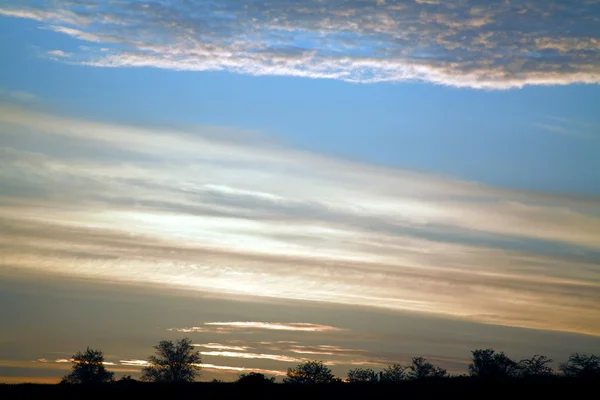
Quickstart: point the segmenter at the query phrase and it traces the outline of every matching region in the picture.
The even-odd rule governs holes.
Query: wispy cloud
[[[52,57],[66,58],[71,56],[72,55],[71,53],[67,53],[61,50],[50,50],[52,51],[48,51],[47,54]]]
[[[308,323],[284,323],[262,322],[206,322],[205,325],[212,326],[220,326],[229,327],[237,329],[260,329],[271,330],[294,331],[312,332],[333,331],[338,331],[341,329],[331,326]]]
[[[301,358],[275,354],[268,354],[250,353],[244,352],[222,351],[205,351],[201,352],[202,355],[235,358],[252,359],[263,359],[276,361],[289,362],[300,362],[305,360]]]
[[[221,370],[225,371],[240,372],[256,372],[265,374],[270,375],[285,375],[286,373],[285,371],[256,368],[236,367],[232,366],[216,365],[208,363],[209,364],[203,363],[202,365],[203,369],[208,370],[215,370],[219,371]]]
[[[583,139],[587,139],[600,138],[600,136],[596,133],[600,131],[600,127],[584,121],[575,121],[563,118],[552,117],[547,121],[534,123],[533,126],[536,128],[555,133]]]
[[[0,16],[35,20],[45,27],[88,43],[89,49],[76,54],[71,62],[100,67],[149,67],[193,71],[222,70],[255,75],[280,75],[338,79],[353,82],[370,82],[419,80],[452,86],[501,89],[534,85],[581,83],[599,83],[600,77],[597,53],[600,47],[597,25],[600,15],[600,3],[587,0],[564,2],[527,1],[477,0],[466,2],[427,0],[395,0],[350,2],[338,0],[311,2],[296,0],[282,0],[265,5],[259,0],[231,0],[216,2],[137,2],[130,0],[119,2],[55,2],[38,7],[12,1],[0,8]],[[104,53],[108,43],[111,50]]]
[[[251,348],[252,347],[246,346],[241,346],[227,345],[216,343],[207,343],[205,344],[194,344],[194,346],[199,347],[201,347],[209,349],[226,350],[239,351],[245,351]]]
[[[489,323],[600,334],[600,218],[598,197],[500,189],[454,179],[347,161],[286,148],[236,130],[206,126],[188,130],[139,127],[76,119],[3,105],[0,109],[0,138],[11,138],[9,147],[0,147],[0,223],[3,267],[34,270],[83,277],[169,285],[222,294],[330,302],[445,315]],[[178,329],[181,333],[237,329],[273,329],[291,332],[328,332],[339,328],[306,324],[233,321]]]
[[[149,365],[148,361],[144,360],[132,359],[126,360],[128,359],[124,360],[120,360],[119,363],[119,364],[129,366],[141,366],[141,367]]]
[[[35,94],[23,91],[5,90],[7,89],[0,88],[0,100],[11,102],[26,103],[24,104],[35,102],[39,100],[39,97]]]

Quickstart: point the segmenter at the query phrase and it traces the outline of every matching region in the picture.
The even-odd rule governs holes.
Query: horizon
[[[0,72],[0,318],[0,382],[57,382],[70,369],[69,357],[88,346],[103,351],[111,369],[136,376],[156,342],[190,336],[205,362],[202,379],[234,380],[240,372],[280,373],[310,358],[325,361],[339,377],[352,367],[382,368],[420,355],[454,373],[466,372],[471,350],[491,347],[519,360],[540,353],[560,362],[574,352],[597,353],[600,346],[600,48],[600,3],[588,1],[286,0],[269,3],[236,0],[181,2],[176,0],[107,2],[8,0],[0,5],[0,45],[6,57]]]

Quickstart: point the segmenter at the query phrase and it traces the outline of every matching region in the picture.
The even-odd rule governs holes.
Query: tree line
[[[554,361],[543,355],[535,355],[531,358],[518,361],[511,359],[503,352],[497,352],[492,349],[478,349],[472,351],[471,363],[468,368],[469,376],[476,378],[499,379],[561,376],[580,378],[600,378],[600,356],[573,353],[566,362],[560,364],[559,368],[560,374],[549,365]],[[413,357],[409,365],[393,364],[378,372],[370,368],[356,368],[349,371],[345,379],[334,376],[330,368],[321,361],[308,361],[288,369],[283,382],[289,384],[323,384],[340,382],[361,383],[379,383],[451,377],[445,369],[434,365],[422,357]],[[161,341],[153,347],[156,352],[147,359],[148,364],[142,368],[141,380],[148,382],[193,382],[200,376],[201,366],[201,353],[195,349],[190,338],[184,338],[176,341]],[[115,382],[114,374],[105,368],[103,351],[87,348],[85,352],[78,352],[72,356],[72,371],[62,379],[61,383],[72,384],[101,384]],[[273,384],[276,378],[255,372],[241,374],[237,382],[241,384]],[[129,376],[123,376],[120,381],[134,380]]]

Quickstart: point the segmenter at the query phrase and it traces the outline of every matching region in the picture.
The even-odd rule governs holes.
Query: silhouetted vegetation
[[[347,375],[348,382],[353,383],[374,383],[378,382],[378,374],[374,370],[369,368],[365,369],[361,368],[357,368],[349,371]]]
[[[387,367],[379,373],[379,380],[382,382],[399,382],[405,380],[406,376],[405,371],[407,367],[403,366],[399,364],[394,364]]]
[[[582,378],[600,378],[600,357],[593,355],[588,355],[575,353],[572,354],[567,362],[560,365],[560,369],[566,376]]]
[[[112,382],[114,379],[114,373],[107,371],[104,366],[104,357],[102,351],[91,349],[88,346],[85,352],[78,352],[72,356],[72,360],[73,364],[71,373],[62,378],[61,383],[95,385]]]
[[[518,363],[511,359],[502,352],[497,353],[492,349],[480,349],[472,351],[472,362],[469,366],[469,371],[472,376],[482,378],[509,378],[518,376]]]
[[[275,377],[266,377],[263,373],[252,372],[248,373],[241,373],[237,381],[238,384],[243,385],[260,386],[267,385],[271,384],[275,382]]]
[[[533,377],[546,376],[551,376],[555,375],[554,370],[548,365],[554,361],[545,356],[541,355],[536,355],[529,359],[525,359],[520,361],[517,365],[517,369],[520,376],[524,378]]]
[[[443,377],[447,375],[447,371],[441,367],[435,366],[422,357],[413,357],[411,365],[409,367],[410,372],[409,372],[408,376],[413,379],[419,379],[437,377]]]
[[[277,399],[282,398],[386,398],[408,397],[431,398],[481,398],[481,393],[489,393],[497,397],[569,398],[582,397],[593,390],[597,392],[600,387],[600,358],[594,355],[574,353],[560,367],[561,375],[551,368],[552,360],[540,354],[517,362],[503,353],[490,349],[479,349],[472,351],[472,361],[469,367],[470,376],[448,376],[447,371],[422,357],[413,357],[409,365],[392,364],[378,372],[371,368],[357,368],[349,370],[345,381],[335,377],[329,367],[322,361],[308,361],[289,369],[283,381],[286,385],[276,384],[275,378],[256,372],[242,373],[234,384],[214,379],[210,382],[172,386],[173,382],[192,382],[199,375],[201,359],[199,352],[195,351],[190,338],[174,341],[161,341],[154,347],[156,354],[148,358],[149,366],[142,368],[142,381],[137,381],[130,375],[126,375],[115,381],[112,373],[105,369],[103,352],[89,348],[73,355],[73,365],[71,373],[63,378],[62,385],[0,385],[0,398],[64,398],[67,393],[76,398],[87,397],[86,388],[94,384],[95,394],[102,393],[104,397],[157,397],[194,396],[191,388],[202,385],[202,396],[208,398],[228,398],[253,397]]]
[[[303,363],[294,368],[288,368],[286,378],[284,378],[284,383],[293,384],[321,384],[334,382],[335,378],[330,369],[324,365],[322,361],[310,361]]]
[[[142,369],[142,380],[156,382],[193,382],[200,374],[200,369],[201,357],[199,351],[194,350],[191,339],[187,338],[183,338],[175,342],[169,341],[160,341],[154,348],[157,353],[148,358],[149,365]]]

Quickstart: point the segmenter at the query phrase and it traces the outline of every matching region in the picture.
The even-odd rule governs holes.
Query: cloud
[[[0,88],[0,100],[4,100],[13,103],[15,102],[24,104],[36,102],[40,98],[36,95],[28,92],[22,91],[17,91],[7,90]]]
[[[198,326],[178,328],[170,328],[167,330],[188,333],[208,333],[227,334],[242,331],[265,330],[287,331],[304,332],[334,332],[341,331],[342,329],[326,325],[307,323],[290,323],[268,322],[258,322],[245,321],[241,322],[205,322],[202,326]],[[196,345],[206,347],[211,344],[206,345]]]
[[[216,343],[207,343],[205,344],[193,344],[193,346],[206,348],[211,349],[223,350],[244,351],[245,351],[251,348],[248,346],[237,346],[227,345]]]
[[[139,366],[143,367],[149,365],[148,361],[144,360],[132,359],[128,359],[130,360],[120,360],[119,363],[120,365],[133,366]]]
[[[285,375],[285,371],[256,368],[248,367],[239,367],[233,366],[219,365],[208,363],[203,363],[198,365],[201,366],[203,370],[209,370],[239,372],[258,372],[266,374],[277,375]],[[149,365],[147,361],[143,360],[132,359],[130,360],[120,360],[119,364],[129,366],[136,366],[143,367]]]
[[[71,62],[100,67],[146,67],[196,71],[223,70],[250,75],[276,75],[336,79],[351,82],[397,82],[417,80],[460,87],[503,89],[535,85],[552,85],[576,83],[599,83],[600,65],[596,55],[600,48],[600,38],[596,28],[600,14],[600,3],[583,0],[564,2],[527,1],[479,0],[460,2],[425,0],[356,1],[328,0],[309,2],[298,0],[282,0],[265,5],[259,0],[246,1],[236,0],[203,3],[170,1],[141,3],[130,0],[121,2],[60,2],[38,7],[13,1],[0,9],[0,16],[37,20],[41,26],[85,42],[89,49],[76,54]]]
[[[600,138],[597,133],[599,127],[593,124],[583,121],[575,121],[564,119],[565,118],[550,117],[549,120],[542,122],[537,122],[533,124],[534,127],[543,130],[554,133],[582,139],[596,139]]]
[[[60,50],[51,50],[53,51],[48,51],[47,54],[52,57],[66,58],[71,56],[73,54],[69,53],[65,53],[64,51]]]
[[[284,323],[262,322],[206,322],[205,325],[214,326],[220,326],[229,327],[237,329],[260,329],[271,330],[294,331],[311,332],[334,331],[338,331],[341,329],[331,326],[308,323]]]
[[[285,375],[286,373],[285,371],[256,368],[236,367],[232,366],[216,365],[208,363],[203,363],[202,366],[204,370],[215,370],[219,371],[220,370],[236,372],[254,372],[273,375]]]
[[[215,356],[235,358],[252,359],[264,359],[276,361],[289,362],[301,362],[306,360],[300,358],[282,355],[272,354],[263,354],[242,352],[224,351],[204,351],[200,354],[207,356]]]
[[[293,353],[300,354],[328,355],[355,355],[353,354],[364,352],[364,350],[356,349],[349,349],[331,345],[316,345],[314,346],[296,345],[289,346],[289,351]]]
[[[600,335],[600,271],[600,203],[597,197],[502,189],[445,177],[371,165],[290,149],[256,136],[228,128],[200,127],[186,129],[132,126],[77,119],[4,105],[0,109],[0,225],[1,265],[6,270],[29,270],[94,279],[164,285],[228,296],[260,296],[264,298],[325,302],[417,312],[495,324]],[[309,324],[235,321],[172,329],[181,332],[230,332],[266,328],[288,332],[335,332],[336,327]]]

